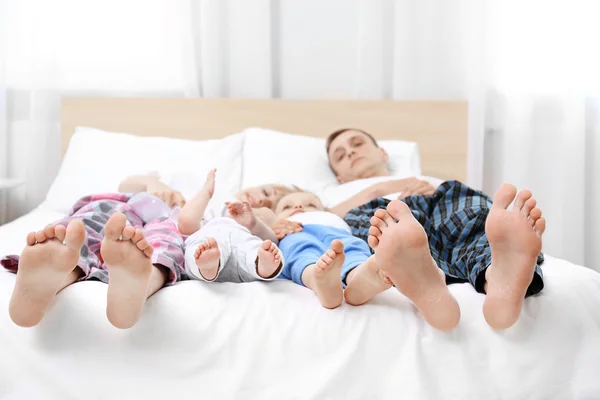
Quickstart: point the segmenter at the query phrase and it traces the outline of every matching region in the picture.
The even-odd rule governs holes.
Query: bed
[[[450,288],[461,306],[462,318],[457,329],[447,334],[431,329],[403,296],[391,288],[359,308],[343,304],[338,310],[323,310],[313,293],[288,281],[242,284],[209,284],[190,280],[162,290],[148,300],[142,318],[133,329],[122,331],[111,327],[105,316],[106,285],[98,282],[81,282],[62,291],[41,324],[31,329],[18,328],[10,320],[7,307],[16,276],[0,270],[0,399],[162,399],[166,398],[261,399],[600,399],[600,273],[551,256],[553,249],[544,249],[548,256],[543,268],[546,288],[540,295],[527,299],[519,323],[502,333],[493,330],[486,325],[481,310],[484,297],[467,284],[453,284]],[[264,158],[296,170],[295,163],[308,160],[300,150],[320,143],[306,138],[282,152],[283,159],[257,154],[263,147],[272,155],[281,131],[318,139],[343,126],[357,126],[374,133],[378,139],[406,140],[418,143],[421,174],[446,179],[466,179],[467,103],[454,101],[420,102],[167,99],[68,99],[62,101],[63,166],[45,201],[36,210],[0,228],[0,254],[21,253],[26,233],[61,217],[72,200],[85,191],[103,191],[113,188],[120,176],[154,169],[165,175],[173,174],[173,164],[191,173],[179,177],[185,190],[194,190],[213,156],[219,161],[218,177],[223,176],[221,187],[223,192],[277,178]],[[311,153],[311,165],[288,174],[299,179],[308,174],[304,184],[316,190],[328,190],[312,170],[315,164],[326,162]],[[90,152],[106,155],[106,162],[92,170],[83,165]],[[178,148],[178,157],[158,160],[147,155]],[[107,131],[132,133],[136,138],[116,133],[107,141]]]

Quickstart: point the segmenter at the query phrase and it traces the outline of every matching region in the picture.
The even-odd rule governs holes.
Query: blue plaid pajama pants
[[[457,181],[445,181],[431,196],[413,195],[402,200],[411,210],[413,215],[423,227],[428,237],[431,254],[437,264],[445,273],[447,283],[470,282],[478,292],[484,293],[485,271],[491,263],[491,250],[485,232],[485,222],[493,201],[488,196]],[[379,198],[350,211],[344,218],[352,230],[353,235],[367,241],[371,218],[377,209],[386,207],[391,200]],[[543,289],[543,276],[540,266],[545,260],[541,252],[538,257],[534,276],[525,296],[537,294]]]

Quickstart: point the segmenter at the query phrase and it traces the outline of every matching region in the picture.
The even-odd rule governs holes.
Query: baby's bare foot
[[[195,252],[196,265],[202,277],[208,281],[212,281],[216,279],[219,271],[221,253],[218,244],[214,238],[209,238],[206,242],[199,244]]]
[[[256,262],[257,266],[257,272],[260,277],[267,279],[274,277],[282,265],[279,248],[269,240],[264,240],[259,249]]]
[[[314,266],[314,275],[311,288],[315,293],[324,307],[330,309],[337,308],[343,302],[343,288],[340,277],[341,273],[341,269],[345,260],[344,247],[343,243],[339,240],[334,240],[331,244],[331,248],[324,253]]]
[[[368,260],[351,271],[347,278],[347,286],[344,292],[345,301],[352,305],[362,305],[376,295],[388,289],[392,286],[392,282],[382,270],[380,270],[373,255]]]
[[[76,267],[79,260],[81,247],[83,246],[86,236],[84,224],[79,220],[74,220],[69,223],[67,228],[61,225],[47,227],[41,231],[29,233],[27,237],[27,246],[23,251],[20,257],[16,281],[10,302],[9,309],[10,316],[14,323],[23,327],[29,327],[37,325],[41,320],[59,290],[64,287],[63,283],[67,277]]]
[[[431,256],[428,244],[428,238],[423,228],[414,217],[406,204],[398,200],[394,200],[388,205],[387,210],[378,210],[371,220],[370,236],[367,241],[374,248],[377,264],[389,277],[399,291],[409,298],[431,326],[441,330],[452,330],[460,321],[460,310],[457,302],[448,289],[443,273],[437,266]]]
[[[536,201],[529,190],[521,191],[516,198],[513,210],[506,209],[516,197],[516,189],[513,185],[505,184],[495,193],[493,206],[486,221],[486,235],[490,243],[492,258],[492,262],[486,271],[486,297],[483,307],[484,316],[489,325],[496,329],[505,329],[513,325],[519,317],[526,292],[533,278],[538,256],[542,247],[542,235],[547,227],[540,208],[536,208]]]
[[[105,235],[101,247],[101,254],[109,272],[109,282],[107,300],[107,316],[112,325],[118,328],[125,329],[132,327],[140,319],[144,304],[149,294],[149,282],[153,266],[151,259],[153,248],[144,237],[143,231],[126,225],[126,217],[121,213],[115,213],[109,220],[105,227]]]

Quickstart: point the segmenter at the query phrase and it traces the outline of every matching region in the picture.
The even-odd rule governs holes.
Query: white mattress
[[[211,284],[187,281],[162,290],[148,301],[141,321],[131,330],[121,331],[111,327],[104,314],[107,285],[97,282],[77,283],[62,292],[40,326],[28,329],[16,327],[9,319],[7,306],[16,276],[0,270],[0,399],[197,399],[567,399],[599,399],[600,391],[600,273],[548,256],[544,268],[546,287],[541,295],[526,300],[521,320],[506,332],[495,332],[486,325],[481,310],[484,297],[465,283],[450,286],[462,309],[462,319],[458,328],[452,333],[439,333],[428,326],[405,298],[392,289],[360,308],[344,304],[337,310],[324,310],[310,291],[288,282],[237,284]],[[57,213],[39,209],[0,229],[0,254],[20,252],[27,231],[37,229],[62,216]]]

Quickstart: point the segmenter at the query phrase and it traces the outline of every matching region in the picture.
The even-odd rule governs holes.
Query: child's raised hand
[[[237,201],[235,202],[226,202],[227,209],[232,218],[241,225],[251,230],[256,223],[256,218],[254,214],[250,202],[241,202]]]
[[[208,191],[209,196],[212,197],[214,193],[215,187],[215,181],[216,169],[214,168],[208,172],[204,186],[204,189]]]

